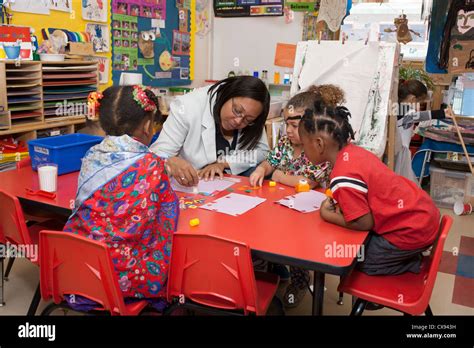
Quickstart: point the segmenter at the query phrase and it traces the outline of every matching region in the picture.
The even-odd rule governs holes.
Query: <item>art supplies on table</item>
[[[301,192],[292,196],[288,196],[276,202],[282,205],[303,213],[307,213],[315,211],[320,209],[322,202],[327,198],[325,194],[317,191],[312,190],[307,192]]]
[[[233,216],[238,216],[243,214],[263,203],[266,199],[258,197],[251,196],[234,193],[229,194],[212,202],[207,204],[200,207],[200,208],[213,211],[222,213]]]

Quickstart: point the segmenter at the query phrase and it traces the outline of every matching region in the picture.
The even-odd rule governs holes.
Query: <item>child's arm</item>
[[[323,219],[328,222],[344,227],[355,230],[367,231],[373,229],[374,225],[374,221],[373,217],[371,213],[366,214],[356,219],[349,222],[346,222],[342,213],[338,205],[334,206],[328,198],[321,204],[320,214]]]
[[[304,176],[300,175],[298,176],[285,174],[281,171],[276,169],[273,173],[272,180],[280,183],[285,185],[294,187],[298,184],[300,180],[306,180],[311,188],[311,189],[315,188],[318,184]]]
[[[263,181],[266,176],[272,173],[274,169],[273,168],[267,160],[265,160],[260,164],[250,176],[250,185],[253,186],[262,186]]]

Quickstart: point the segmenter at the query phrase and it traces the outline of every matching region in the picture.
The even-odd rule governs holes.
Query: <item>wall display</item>
[[[49,0],[17,0],[14,2],[10,3],[10,7],[12,11],[19,12],[23,12],[37,14],[41,14],[45,15],[50,14],[50,7]]]
[[[113,1],[112,10],[113,12],[118,14],[157,19],[162,19],[166,18],[166,0],[119,0],[117,1]]]
[[[86,27],[86,31],[90,34],[93,47],[95,52],[109,52],[110,48],[110,30],[108,25],[96,24],[88,23]]]
[[[321,0],[318,17],[318,21],[325,21],[328,27],[332,32],[336,32],[339,28],[341,24],[343,19],[346,15],[347,9],[347,0]]]
[[[196,0],[196,34],[202,37],[206,36],[209,33],[210,29],[210,15],[208,7],[208,0]]]
[[[235,17],[258,16],[283,16],[283,8],[284,0],[229,0],[214,0],[214,13],[216,17]]]
[[[106,57],[98,56],[93,57],[97,60],[98,60],[99,74],[99,80],[100,84],[108,84],[109,80],[110,72],[110,59]]]
[[[174,0],[112,0],[112,24],[113,68],[112,75],[114,83],[119,83],[122,72],[130,71],[143,76],[143,84],[151,86],[176,86],[189,84],[192,78],[191,59],[191,40],[190,23],[195,11],[187,11],[188,3]],[[143,16],[144,7],[156,8],[162,11],[163,18],[150,16]]]
[[[82,0],[82,15],[83,19],[90,21],[104,22],[108,22],[108,9],[107,0]]]
[[[50,9],[52,10],[66,12],[71,13],[72,11],[72,3],[70,3],[74,0],[50,0]]]
[[[24,60],[32,60],[33,58],[31,36],[29,27],[5,26],[0,26],[0,45],[4,48],[1,50],[3,54],[0,58],[0,60],[5,59],[15,59],[20,58]],[[11,47],[11,49],[6,50],[5,47]]]
[[[313,11],[317,11],[319,7],[320,0],[299,0],[295,1],[289,0],[285,2],[285,6],[287,6],[290,10],[295,11],[301,11],[305,12],[307,11],[311,12]]]

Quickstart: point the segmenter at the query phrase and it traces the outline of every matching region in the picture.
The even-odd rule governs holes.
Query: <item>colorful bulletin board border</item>
[[[191,84],[193,76],[192,62],[193,50],[194,26],[191,19],[195,18],[194,10],[190,11],[185,7],[194,8],[192,4],[182,0],[112,0],[112,23],[111,27],[112,35],[111,43],[113,48],[112,65],[113,84],[119,84],[122,73],[142,73],[144,85],[156,87],[183,86]],[[144,16],[143,8],[149,6],[154,9],[161,10],[161,15],[155,17]],[[166,14],[166,18],[160,17]]]
[[[263,0],[214,0],[214,12],[216,17],[235,17],[258,16],[283,16],[283,10],[284,0],[271,0],[267,1]]]

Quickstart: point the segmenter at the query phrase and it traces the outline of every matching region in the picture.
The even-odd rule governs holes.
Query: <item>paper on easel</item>
[[[316,191],[312,190],[307,192],[303,192],[290,196],[288,196],[276,202],[280,204],[303,213],[307,213],[315,211],[320,209],[322,203],[327,197],[323,193]]]
[[[258,197],[251,196],[233,193],[229,194],[224,197],[220,198],[213,202],[204,205],[199,208],[213,211],[222,213],[233,216],[237,216],[241,215],[263,203],[266,199]]]

